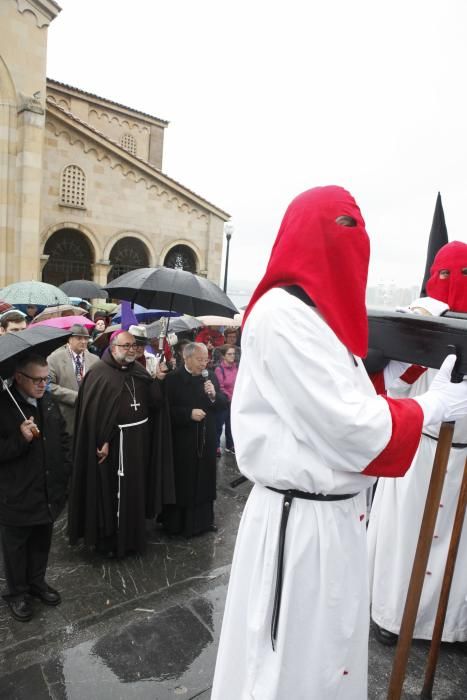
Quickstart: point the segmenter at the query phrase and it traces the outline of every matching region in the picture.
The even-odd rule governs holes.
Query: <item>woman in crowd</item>
[[[222,360],[219,366],[216,367],[215,372],[221,391],[228,397],[228,406],[216,414],[217,424],[217,457],[221,457],[220,440],[225,423],[226,452],[235,453],[234,445],[231,431],[230,414],[230,406],[238,370],[236,362],[236,349],[234,345],[229,344],[223,346],[219,349],[222,356]]]

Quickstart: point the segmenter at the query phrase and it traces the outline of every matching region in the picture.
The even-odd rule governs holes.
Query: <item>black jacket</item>
[[[67,496],[69,476],[71,471],[70,436],[66,433],[65,424],[57,405],[52,397],[46,392],[36,408],[25,401],[20,394],[13,389],[13,393],[27,418],[32,415],[41,432],[40,438],[29,442],[23,437],[19,426],[24,420],[5,391],[0,393],[0,524],[8,526],[26,526],[46,523],[55,520],[63,509]]]

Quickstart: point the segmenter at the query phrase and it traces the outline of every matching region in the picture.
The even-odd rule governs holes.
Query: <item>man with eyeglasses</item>
[[[48,378],[48,365],[43,357],[31,355],[20,361],[17,365],[11,390],[26,419],[24,419],[5,391],[0,394],[0,514],[0,531],[7,591],[3,596],[14,619],[23,622],[30,620],[33,614],[32,597],[47,605],[54,606],[61,602],[60,594],[46,583],[45,578],[54,522],[62,510],[65,503],[71,465],[70,438],[66,431],[64,421],[54,400],[46,390]]]
[[[76,409],[74,461],[69,513],[69,531],[71,545],[82,538],[85,544],[108,556],[124,557],[128,553],[145,551],[145,518],[154,516],[156,508],[155,501],[161,498],[165,475],[157,469],[162,469],[155,425],[162,402],[161,381],[152,378],[140,364],[136,362],[137,346],[134,336],[126,331],[117,331],[111,337],[109,346],[98,363],[84,376],[79,391]],[[159,489],[158,493],[154,493],[156,483]]]

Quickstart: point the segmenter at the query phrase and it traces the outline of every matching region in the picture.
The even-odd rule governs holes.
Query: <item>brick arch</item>
[[[103,257],[102,247],[97,237],[90,228],[82,224],[73,222],[61,222],[48,227],[41,235],[41,249],[43,250],[49,238],[57,231],[61,229],[71,229],[79,231],[86,237],[94,252],[94,260],[97,261]]]
[[[67,281],[74,279],[82,279],[93,280],[94,275],[95,249],[88,237],[78,227],[71,227],[65,224],[49,235],[43,247],[43,252],[46,262],[42,271],[42,281],[58,286]]]
[[[154,267],[156,263],[154,258],[156,258],[154,248],[151,240],[144,234],[129,230],[125,230],[119,232],[107,240],[102,253],[102,257],[108,261],[110,258],[110,254],[112,249],[118,241],[124,238],[134,238],[140,241],[145,247],[148,257],[148,266]]]
[[[107,280],[109,282],[125,273],[138,268],[151,267],[151,250],[142,237],[138,237],[132,234],[120,235],[114,242],[109,252],[108,257],[110,264]]]
[[[168,254],[176,247],[181,246],[188,248],[192,252],[194,259],[196,270],[197,273],[203,267],[202,262],[202,256],[200,251],[192,242],[185,239],[177,239],[172,241],[163,248],[160,254],[159,259],[159,264],[163,266]]]

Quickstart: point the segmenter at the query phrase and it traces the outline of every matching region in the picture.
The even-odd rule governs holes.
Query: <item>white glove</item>
[[[446,357],[440,369],[436,375],[428,391],[420,396],[414,397],[414,400],[418,402],[422,409],[424,414],[424,419],[423,426],[437,424],[443,421],[453,421],[467,415],[467,381],[465,380],[459,383],[452,383],[450,380],[452,370],[456,360],[456,356],[452,354]]]
[[[423,297],[415,300],[409,305],[405,307],[397,307],[396,311],[407,313],[412,313],[424,315],[441,316],[445,311],[449,310],[449,305],[431,297]]]

